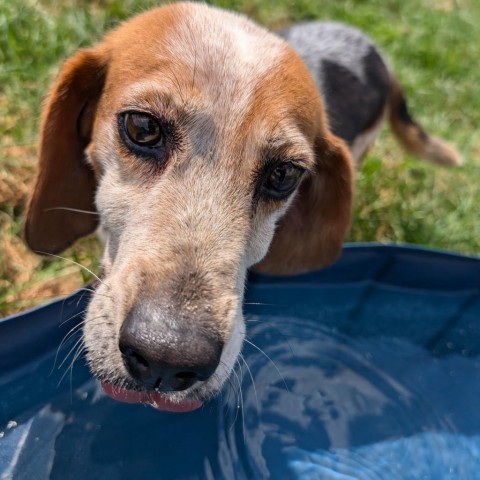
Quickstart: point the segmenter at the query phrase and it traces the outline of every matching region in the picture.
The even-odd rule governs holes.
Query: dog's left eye
[[[294,191],[300,180],[305,170],[295,165],[291,162],[287,162],[276,166],[268,172],[266,179],[263,183],[261,188],[263,196],[269,197],[275,199],[282,199],[287,197]]]

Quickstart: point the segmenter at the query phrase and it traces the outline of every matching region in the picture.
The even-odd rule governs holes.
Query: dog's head
[[[246,270],[253,265],[269,273],[293,273],[326,265],[337,258],[350,217],[352,190],[352,166],[344,144],[330,133],[320,97],[304,64],[284,41],[240,16],[203,5],[186,3],[163,7],[140,15],[109,34],[99,46],[78,52],[64,66],[46,102],[41,130],[38,174],[27,212],[25,237],[33,251],[57,253],[99,226],[105,240],[104,274],[87,312],[84,335],[90,366],[109,394],[121,400],[155,403],[161,409],[188,410],[218,392],[233,368],[243,342],[242,300]]]

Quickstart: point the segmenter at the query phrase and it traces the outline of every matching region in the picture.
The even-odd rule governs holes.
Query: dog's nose
[[[120,331],[119,346],[127,369],[134,378],[149,389],[155,389],[160,392],[179,391],[187,389],[197,382],[207,380],[215,371],[219,363],[223,346],[223,342],[216,336],[209,333],[203,328],[196,328],[194,320],[185,325],[186,320],[175,322],[157,312],[146,316],[142,309],[134,308],[126,318]]]

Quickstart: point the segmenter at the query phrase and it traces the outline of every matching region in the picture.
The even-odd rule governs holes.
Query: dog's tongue
[[[154,391],[150,392],[142,392],[130,390],[120,389],[109,384],[102,383],[102,388],[107,395],[117,401],[128,403],[138,403],[147,404],[159,410],[173,412],[187,412],[195,410],[202,406],[202,402],[198,401],[193,401],[173,402],[163,395]]]

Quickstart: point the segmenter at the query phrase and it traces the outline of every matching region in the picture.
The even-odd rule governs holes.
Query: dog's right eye
[[[165,133],[157,120],[150,115],[144,113],[134,112],[128,112],[123,115],[123,129],[129,141],[140,147],[154,148],[163,147],[166,142]]]

